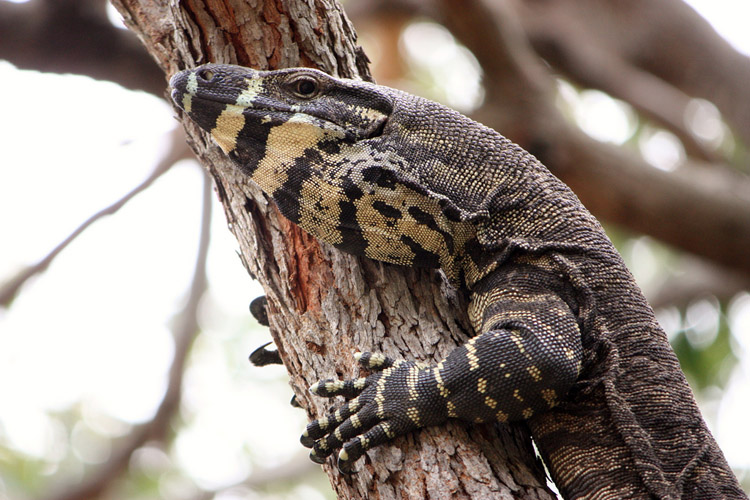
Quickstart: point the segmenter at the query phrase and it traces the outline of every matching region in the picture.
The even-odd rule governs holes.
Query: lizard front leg
[[[413,362],[395,361],[381,355],[366,353],[357,356],[361,365],[377,371],[368,377],[346,381],[326,380],[313,385],[310,391],[321,396],[342,395],[351,399],[339,409],[308,425],[300,441],[311,449],[311,459],[319,463],[340,447],[338,466],[344,472],[351,472],[353,463],[369,449],[421,427],[443,424],[450,417],[472,422],[511,421],[526,419],[536,412],[544,411],[555,405],[576,379],[580,370],[581,348],[580,334],[575,316],[567,303],[555,291],[534,289],[535,280],[523,280],[511,288],[491,288],[487,294],[475,296],[483,310],[483,331],[434,366],[424,366]],[[523,292],[524,300],[518,301],[518,292]]]

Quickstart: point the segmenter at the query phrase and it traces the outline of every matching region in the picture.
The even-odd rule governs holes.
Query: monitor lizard
[[[317,382],[310,391],[321,396],[343,395],[350,399],[339,409],[308,424],[301,440],[318,464],[338,449],[338,467],[345,472],[367,450],[420,427],[438,425],[451,418],[474,422],[525,420],[555,482],[564,498],[686,498],[746,498],[705,424],[676,357],[645,298],[597,220],[582,205],[574,194],[533,156],[493,130],[435,102],[372,83],[336,78],[306,67],[264,72],[237,66],[211,64],[178,73],[171,78],[172,98],[277,205],[282,215],[320,239],[348,253],[395,264],[440,268],[454,285],[470,292],[469,317],[476,335],[435,365],[424,365],[365,352],[356,357],[373,374],[354,380]]]

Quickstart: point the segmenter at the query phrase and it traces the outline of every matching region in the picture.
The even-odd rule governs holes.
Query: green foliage
[[[725,387],[730,374],[738,361],[737,355],[733,352],[731,340],[732,333],[723,313],[714,328],[699,328],[693,325],[689,325],[672,338],[671,343],[680,361],[682,368],[695,390],[702,391],[710,387]],[[720,312],[726,306],[720,306]]]

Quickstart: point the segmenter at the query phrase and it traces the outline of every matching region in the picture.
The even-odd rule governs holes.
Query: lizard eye
[[[298,96],[304,98],[308,98],[312,97],[317,93],[319,88],[317,81],[309,77],[301,77],[293,82],[292,87],[294,93]]]
[[[207,82],[210,82],[214,77],[214,72],[208,69],[203,69],[198,72],[197,76],[203,80]]]

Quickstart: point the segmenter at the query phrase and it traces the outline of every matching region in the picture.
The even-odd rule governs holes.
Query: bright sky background
[[[149,419],[162,395],[173,346],[168,328],[171,314],[180,309],[193,268],[198,242],[202,175],[194,163],[185,161],[117,214],[97,223],[62,254],[48,271],[25,288],[9,310],[0,310],[0,440],[31,456],[55,458],[65,452],[62,423],[50,414],[80,403],[87,419],[74,433],[74,450],[89,464],[105,460],[108,454],[90,434],[117,435],[128,430],[113,419],[134,423]],[[91,214],[120,197],[147,176],[167,142],[166,135],[175,124],[170,108],[161,100],[146,94],[125,91],[116,85],[76,76],[59,76],[20,71],[0,61],[2,165],[0,175],[0,282],[43,256]],[[246,305],[263,291],[249,280],[235,253],[236,245],[219,208],[215,210],[209,261],[210,294],[201,319],[204,328],[187,374],[183,407],[193,416],[176,444],[179,465],[209,488],[244,478],[252,456],[272,465],[299,451],[298,436],[305,423],[303,412],[287,407],[291,394],[280,368],[252,369],[246,359],[249,352],[271,338],[261,329],[253,329]],[[750,340],[741,346],[742,359],[723,398],[707,405],[706,414],[731,464],[750,468],[750,436],[745,429],[750,408]],[[739,49],[750,55],[750,42],[746,22],[750,17],[750,3],[733,0],[690,0],[693,5]],[[611,100],[594,96],[589,112],[595,115],[607,111],[608,120],[597,119],[599,130],[611,121],[615,137],[627,126],[627,115]],[[736,300],[731,318],[743,332],[750,332],[750,295]]]

